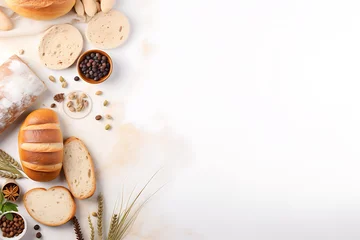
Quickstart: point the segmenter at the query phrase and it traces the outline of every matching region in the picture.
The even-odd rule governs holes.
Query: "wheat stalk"
[[[98,211],[97,216],[98,214],[97,220],[97,224],[98,236],[100,240],[104,239],[103,238],[103,217],[104,199],[102,194],[101,193],[98,197]]]
[[[75,215],[72,220],[73,221],[75,236],[76,234],[76,239],[79,240],[84,240],[81,229],[80,225],[77,218],[76,217]]]
[[[20,164],[12,157],[7,153],[4,151],[0,149],[0,158],[4,160],[4,161],[9,163],[16,168],[21,171],[22,171],[22,168]]]
[[[88,220],[90,231],[90,240],[94,240],[95,236],[94,237],[95,233],[94,226],[93,226],[90,215],[88,216]]]
[[[18,179],[23,178],[23,176],[9,172],[3,171],[0,169],[1,170],[0,173],[0,177],[4,178],[13,179]]]
[[[141,196],[147,187],[151,182],[160,170],[154,174],[151,178],[140,191],[131,202],[132,195],[135,189],[134,189],[129,198],[127,202],[124,207],[124,200],[122,196],[120,209],[118,207],[118,213],[115,213],[115,209],[111,221],[111,225],[114,225],[110,229],[107,240],[123,240],[126,236],[131,228],[131,227],[137,218],[141,210],[144,206],[156,193],[162,189],[162,187],[160,188],[143,202],[140,206],[136,208],[135,206]]]

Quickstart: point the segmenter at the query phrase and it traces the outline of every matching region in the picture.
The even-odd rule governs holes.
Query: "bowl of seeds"
[[[13,211],[8,211],[10,212],[6,212],[1,215],[0,216],[0,230],[2,238],[0,239],[9,240],[19,240],[23,238],[27,230],[27,223],[25,219],[22,215],[17,212]]]
[[[78,73],[81,78],[85,81],[91,84],[99,84],[107,80],[110,76],[112,72],[113,68],[113,63],[111,58],[106,52],[99,50],[90,50],[83,53],[79,58],[77,64]]]

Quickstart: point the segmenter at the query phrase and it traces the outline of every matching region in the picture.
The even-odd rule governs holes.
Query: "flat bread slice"
[[[70,137],[65,141],[64,146],[64,151],[63,168],[66,179],[68,183],[69,188],[72,194],[76,198],[81,199],[85,199],[91,197],[95,193],[96,187],[96,182],[94,166],[92,159],[86,147],[83,142],[79,139],[75,137]]]
[[[68,189],[61,186],[57,186],[51,188],[47,190],[43,188],[35,188],[27,192],[24,196],[24,205],[27,211],[33,219],[42,224],[49,226],[58,226],[62,225],[66,223],[75,216],[76,209],[76,205],[71,194]]]
[[[86,34],[88,39],[95,47],[103,49],[110,49],[118,47],[126,42],[129,36],[130,30],[130,24],[128,18],[124,14],[119,11],[115,10],[111,10],[109,13],[100,12],[93,17],[88,24],[87,30]]]
[[[71,66],[77,59],[81,52],[83,48],[83,38],[81,34],[78,29],[73,26],[69,24],[60,24],[52,27],[45,32],[42,38],[38,49],[41,62],[49,69],[58,70],[65,69]]]

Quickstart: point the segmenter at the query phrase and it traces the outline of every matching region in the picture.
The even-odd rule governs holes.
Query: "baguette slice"
[[[76,198],[81,199],[85,199],[91,197],[95,193],[96,187],[96,181],[93,161],[86,147],[83,142],[79,139],[75,137],[70,137],[65,141],[64,146],[64,154],[63,167],[66,179],[68,183],[69,188],[72,194]]]
[[[59,226],[64,224],[74,217],[76,210],[76,205],[73,199],[69,190],[61,186],[56,186],[47,190],[43,188],[35,188],[27,192],[24,196],[24,205],[27,211],[33,219],[42,224],[49,226]]]

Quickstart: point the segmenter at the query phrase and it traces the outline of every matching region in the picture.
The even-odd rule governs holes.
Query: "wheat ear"
[[[8,172],[2,171],[0,171],[0,177],[11,179],[18,179],[23,178],[23,176],[16,174]]]
[[[6,162],[7,162],[13,166],[17,168],[17,169],[22,171],[22,168],[20,164],[12,157],[7,153],[4,151],[0,149],[0,157]]]
[[[104,203],[104,199],[102,194],[101,193],[98,197],[98,211],[97,216],[98,214],[97,221],[97,227],[98,235],[100,240],[103,240],[103,217]]]
[[[90,240],[94,240],[95,236],[95,232],[94,227],[92,223],[90,215],[88,216],[88,220],[90,231]]]

